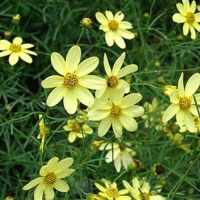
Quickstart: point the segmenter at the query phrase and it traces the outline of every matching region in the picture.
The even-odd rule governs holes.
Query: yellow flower
[[[167,198],[160,196],[162,195],[154,195],[156,194],[152,195],[150,193],[150,187],[149,183],[143,180],[140,180],[139,182],[138,178],[133,178],[132,183],[132,187],[127,181],[123,180],[123,184],[125,188],[127,188],[130,192],[132,196],[134,199],[135,200],[144,200],[142,199],[149,200],[164,200]]]
[[[98,130],[98,135],[101,137],[105,135],[108,131],[112,124],[112,126],[113,130],[116,137],[121,137],[122,135],[122,127],[131,132],[137,130],[138,126],[137,123],[133,117],[137,117],[141,116],[144,112],[143,106],[139,106],[135,105],[138,101],[139,102],[142,98],[141,94],[137,93],[130,94],[123,97],[124,95],[123,90],[117,90],[119,91],[113,93],[113,97],[110,99],[103,99],[105,98],[96,99],[91,110],[88,112],[88,116],[89,120],[95,121],[99,121],[102,120],[100,123]]]
[[[74,142],[77,137],[79,138],[83,138],[87,135],[85,134],[91,134],[93,133],[93,129],[91,128],[86,124],[79,124],[77,120],[73,119],[74,120],[68,120],[67,125],[63,126],[64,130],[69,131],[70,131],[68,138],[69,142],[72,143]]]
[[[52,65],[55,70],[59,75],[53,75],[47,78],[41,83],[42,87],[47,88],[54,88],[49,95],[46,102],[48,106],[52,107],[59,103],[63,99],[65,109],[69,114],[73,114],[77,111],[78,100],[83,104],[87,106],[91,106],[94,102],[94,98],[91,92],[86,88],[93,89],[101,89],[105,84],[105,80],[99,77],[92,75],[87,75],[90,73],[98,66],[99,60],[97,57],[91,57],[85,60],[80,63],[81,55],[81,50],[79,46],[75,45],[68,51],[65,62],[64,58],[60,54],[55,52],[51,54],[51,61]]]
[[[107,76],[106,80],[107,84],[100,90],[96,91],[96,97],[99,98],[102,96],[104,96],[104,98],[108,98],[111,96],[112,96],[113,91],[120,89],[124,89],[124,93],[126,93],[130,92],[130,86],[125,80],[121,79],[121,78],[138,70],[138,66],[134,64],[127,65],[127,66],[121,69],[123,63],[125,58],[125,51],[115,62],[113,67],[112,70],[109,64],[108,59],[106,54],[104,54],[104,66]]]
[[[129,165],[133,162],[132,155],[133,155],[137,154],[131,149],[124,145],[119,144],[115,143],[103,143],[99,149],[102,150],[108,150],[108,152],[105,157],[105,161],[108,163],[114,161],[114,165],[117,172],[120,172],[122,165],[127,170]]]
[[[60,161],[57,157],[54,157],[48,161],[47,165],[44,165],[40,170],[40,176],[42,177],[39,177],[33,180],[23,187],[23,190],[28,190],[38,185],[35,190],[34,195],[34,200],[42,200],[43,198],[43,194],[45,194],[45,200],[53,200],[54,198],[54,188],[59,191],[62,192],[67,192],[69,189],[69,185],[64,181],[60,179],[67,177],[75,171],[76,170],[68,168],[72,165],[73,161],[73,158],[66,158]]]
[[[98,22],[101,23],[99,29],[107,33],[105,33],[105,39],[108,46],[113,46],[114,42],[121,48],[123,49],[127,46],[126,45],[123,38],[129,39],[133,39],[134,38],[134,34],[129,31],[125,30],[133,28],[131,23],[126,21],[122,21],[124,17],[124,15],[121,11],[117,12],[113,17],[113,13],[110,11],[106,11],[104,16],[101,12],[97,12],[95,15]]]
[[[37,137],[37,139],[41,139],[41,142],[39,150],[40,149],[43,153],[45,139],[47,134],[49,133],[49,130],[45,125],[43,117],[40,113],[39,116],[39,120],[40,118],[39,127],[39,133]]]
[[[0,57],[2,57],[10,55],[9,58],[9,62],[11,66],[15,65],[18,61],[20,57],[23,61],[24,61],[28,63],[32,63],[32,59],[28,54],[34,55],[37,56],[37,54],[29,49],[30,48],[35,46],[31,44],[22,44],[22,38],[20,37],[15,37],[12,43],[7,40],[3,39],[4,40],[0,40],[0,51],[3,51],[1,52],[0,53]]]
[[[123,196],[129,192],[129,190],[128,189],[118,190],[116,182],[111,183],[111,182],[105,179],[102,179],[102,183],[103,181],[105,185],[105,187],[104,187],[97,183],[95,183],[95,186],[100,190],[99,195],[102,197],[106,198],[108,200],[131,200],[131,197],[127,196]]]
[[[196,6],[196,2],[194,1],[192,1],[191,6],[188,0],[182,0],[182,3],[184,4],[178,3],[176,4],[177,10],[178,8],[179,13],[174,14],[172,18],[174,22],[179,23],[184,23],[183,26],[183,34],[186,35],[190,32],[189,31],[191,32],[191,39],[195,39],[196,38],[196,34],[195,29],[198,31],[200,31],[200,25],[197,23],[200,22],[200,13],[196,13],[195,15]]]
[[[179,126],[181,127],[185,125],[188,131],[193,132],[195,131],[195,123],[193,115],[198,117],[198,110],[197,110],[193,96],[196,91],[198,90],[200,83],[200,74],[198,73],[193,74],[188,81],[184,90],[183,79],[183,74],[182,72],[178,82],[178,87],[177,89],[173,89],[169,97],[170,97],[170,101],[172,104],[168,107],[163,116],[162,121],[165,122],[169,121],[175,114],[176,116],[176,120]],[[200,93],[199,93],[195,95],[196,100],[198,106],[200,103]]]
[[[86,200],[106,200],[106,199],[98,195],[89,193],[89,195],[88,193],[86,198],[88,199]]]

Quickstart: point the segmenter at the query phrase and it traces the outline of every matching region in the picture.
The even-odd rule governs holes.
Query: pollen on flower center
[[[114,105],[111,110],[111,114],[112,116],[117,117],[122,113],[122,110],[120,106],[116,105]]]
[[[195,22],[195,18],[194,13],[189,12],[187,13],[186,14],[186,20],[189,24],[193,24]]]
[[[105,193],[109,196],[107,197],[116,198],[119,196],[117,188],[108,188]]]
[[[122,145],[119,146],[119,147],[122,152],[125,151],[126,147]]]
[[[73,122],[72,126],[72,130],[76,132],[80,132],[81,131],[81,127],[80,126],[77,122]]]
[[[149,194],[145,193],[143,193],[140,195],[140,199],[143,200],[150,200],[150,198]]]
[[[188,110],[190,108],[191,104],[191,99],[186,97],[182,97],[181,99],[180,97],[179,105],[182,110]]]
[[[110,20],[112,21],[109,21],[108,26],[110,30],[115,31],[118,29],[118,22],[114,20]]]
[[[113,88],[114,88],[118,85],[118,81],[117,77],[113,76],[112,76],[107,79],[107,83],[108,87]]]
[[[52,172],[50,173],[49,173],[45,176],[44,181],[45,183],[51,185],[55,183],[56,179],[56,175]]]
[[[11,51],[16,53],[21,51],[21,45],[13,44],[11,44],[9,50],[11,50]]]
[[[64,82],[63,85],[69,89],[73,88],[73,87],[77,86],[78,82],[78,77],[75,75],[77,74],[67,73],[64,78]]]

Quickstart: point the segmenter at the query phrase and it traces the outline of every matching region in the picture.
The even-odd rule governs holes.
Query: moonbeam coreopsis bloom
[[[113,17],[113,13],[110,11],[106,11],[104,16],[101,12],[97,12],[96,15],[95,15],[98,22],[101,23],[99,29],[104,31],[105,33],[105,39],[108,46],[113,46],[114,42],[122,49],[126,48],[126,45],[123,38],[129,39],[133,39],[134,38],[134,34],[126,30],[132,28],[132,24],[131,23],[126,21],[122,21],[124,17],[124,15],[121,11],[117,12]]]
[[[4,39],[0,40],[0,51],[3,51],[1,52],[0,53],[0,57],[8,56],[9,54],[9,62],[11,66],[15,65],[18,61],[20,57],[23,61],[24,61],[28,63],[32,63],[32,59],[30,55],[28,54],[37,56],[37,54],[29,49],[30,48],[34,47],[34,45],[28,43],[24,44],[22,44],[22,38],[20,37],[15,37],[12,43],[7,40]]]
[[[179,126],[181,127],[185,126],[189,132],[195,132],[195,125],[194,116],[199,116],[198,112],[197,107],[195,104],[195,98],[198,106],[200,103],[200,93],[196,94],[195,93],[198,89],[200,85],[200,73],[196,73],[191,76],[187,82],[185,87],[184,89],[183,80],[183,74],[182,72],[178,82],[178,86],[177,89],[172,89],[169,94],[171,105],[168,107],[163,116],[162,121],[165,122],[169,121],[172,117],[176,115],[176,120]]]
[[[35,190],[34,195],[34,200],[41,200],[43,199],[43,195],[45,196],[44,200],[53,200],[54,198],[54,188],[59,191],[62,192],[67,192],[69,189],[69,185],[64,181],[60,179],[67,177],[75,171],[76,170],[69,168],[72,164],[73,162],[73,158],[66,158],[62,160],[59,161],[58,157],[54,157],[48,161],[48,163],[41,168],[39,173],[41,177],[39,177],[33,180],[23,187],[23,190],[28,190],[38,185]]]
[[[98,66],[99,60],[97,57],[91,57],[86,59],[80,63],[81,55],[81,51],[80,46],[76,45],[71,47],[66,57],[66,62],[60,54],[55,52],[51,54],[51,61],[52,65],[55,70],[59,75],[53,75],[49,77],[42,81],[41,85],[45,88],[54,88],[49,95],[46,102],[48,106],[52,107],[59,103],[63,98],[64,107],[69,114],[74,114],[77,109],[78,101],[87,106],[91,106],[94,102],[94,98],[92,94],[88,89],[101,89],[106,84],[105,80],[99,77],[92,75],[87,75],[90,73]]]
[[[176,4],[177,10],[178,8],[179,13],[174,14],[172,17],[173,21],[177,23],[184,23],[183,26],[183,35],[187,35],[189,32],[190,30],[191,34],[191,39],[195,39],[196,38],[196,34],[195,29],[198,31],[200,31],[200,25],[197,23],[200,22],[200,13],[196,13],[195,15],[196,6],[196,2],[193,0],[191,4],[191,6],[188,0],[182,0],[182,3],[184,4],[178,3]]]
[[[89,120],[94,121],[101,121],[98,130],[98,135],[101,137],[105,135],[107,133],[111,126],[112,126],[113,130],[114,133],[117,138],[121,137],[123,132],[122,128],[124,127],[127,130],[131,132],[137,130],[138,126],[136,121],[133,117],[138,117],[142,115],[144,113],[144,109],[142,106],[134,105],[137,103],[142,99],[142,95],[138,93],[134,93],[127,95],[124,98],[124,91],[122,90],[117,90],[117,91],[113,93],[113,97],[109,99],[102,98],[98,99],[96,99],[93,105],[91,110],[88,112],[88,116]]]

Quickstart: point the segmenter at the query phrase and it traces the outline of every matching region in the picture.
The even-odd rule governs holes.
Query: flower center
[[[114,105],[111,110],[111,115],[114,117],[118,117],[122,112],[122,110],[120,106],[116,105]]]
[[[112,76],[107,79],[107,83],[108,87],[113,88],[114,88],[118,85],[118,81],[117,77],[113,76]]]
[[[188,110],[190,108],[191,104],[191,99],[186,97],[182,97],[181,99],[180,97],[179,105],[182,110]]]
[[[108,197],[114,198],[114,199],[118,197],[119,196],[117,188],[109,188],[106,190],[106,195],[107,193]]]
[[[48,174],[47,174],[44,179],[44,182],[49,185],[51,185],[55,183],[56,179],[56,175],[52,172]]]
[[[115,31],[118,29],[118,22],[114,20],[110,20],[112,21],[109,21],[108,26],[110,30]]]
[[[195,22],[195,18],[194,13],[189,12],[187,13],[186,14],[186,20],[189,24],[193,24]]]
[[[76,74],[67,73],[64,78],[64,82],[63,85],[69,89],[73,88],[73,87],[77,86],[78,82],[78,76],[77,78]]]
[[[121,152],[125,151],[126,147],[122,145],[119,146]]]
[[[150,200],[150,198],[149,194],[143,193],[140,195],[140,199],[143,200]]]
[[[75,121],[71,124],[73,125],[71,126],[73,131],[78,132],[82,131],[81,130],[81,128],[79,124]]]
[[[16,53],[21,51],[21,45],[15,44],[11,44],[9,49],[13,52],[15,52]]]

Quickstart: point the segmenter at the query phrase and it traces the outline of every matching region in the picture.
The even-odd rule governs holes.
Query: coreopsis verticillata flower
[[[53,158],[49,160],[47,164],[43,166],[40,170],[40,176],[42,177],[39,177],[33,180],[23,187],[23,190],[28,190],[38,185],[35,190],[34,195],[34,200],[42,200],[44,194],[44,199],[47,200],[53,200],[54,198],[54,188],[59,191],[62,192],[67,192],[69,189],[69,185],[64,181],[60,179],[67,177],[75,171],[76,170],[69,168],[72,164],[74,159],[70,157],[68,158],[63,159],[59,161],[58,157],[53,157]]]
[[[78,101],[87,106],[91,106],[94,102],[94,98],[92,94],[88,89],[101,89],[106,84],[104,79],[93,75],[87,75],[90,73],[98,66],[99,60],[97,57],[91,57],[86,59],[80,63],[81,55],[81,51],[80,46],[76,45],[71,47],[66,56],[66,62],[60,54],[55,52],[51,54],[51,61],[52,65],[55,70],[59,75],[53,75],[49,77],[42,81],[41,85],[45,88],[54,88],[49,95],[46,102],[48,106],[52,107],[59,103],[63,98],[64,107],[69,114],[74,114],[77,109]]]
[[[0,57],[8,56],[9,54],[9,62],[11,66],[15,65],[18,61],[20,57],[23,61],[24,61],[28,63],[32,63],[32,59],[30,55],[34,55],[37,56],[37,54],[29,49],[30,48],[34,47],[34,45],[28,43],[24,44],[22,44],[22,38],[20,37],[15,37],[12,43],[7,40],[4,39],[0,40],[0,51],[3,51],[1,52],[0,53]]]
[[[98,22],[101,23],[99,29],[104,31],[105,33],[105,39],[108,46],[113,46],[114,42],[121,48],[123,49],[126,48],[126,45],[123,38],[128,39],[132,39],[134,38],[134,34],[126,30],[132,28],[132,24],[131,23],[126,21],[122,21],[124,17],[124,15],[121,11],[117,12],[113,17],[113,13],[111,11],[107,11],[106,10],[105,15],[100,12],[97,12],[95,15]]]
[[[91,134],[93,133],[93,129],[86,124],[84,123],[82,124],[78,123],[78,121],[74,119],[70,120],[68,120],[67,125],[63,126],[63,129],[67,131],[70,131],[68,138],[69,142],[72,143],[76,140],[77,136],[79,138],[83,138],[87,135],[85,134]]]
[[[88,112],[88,116],[89,120],[94,121],[101,121],[98,130],[98,135],[101,137],[105,135],[108,131],[111,126],[112,126],[115,136],[118,138],[122,136],[122,129],[123,127],[127,130],[131,132],[137,130],[138,126],[136,121],[133,117],[138,117],[142,115],[144,113],[144,109],[142,106],[134,105],[137,103],[142,99],[142,95],[139,93],[134,93],[127,95],[124,98],[124,91],[122,90],[117,90],[117,91],[113,93],[113,97],[109,99],[102,98],[98,99],[95,99],[94,103],[91,110]]]
[[[121,69],[122,66],[125,58],[125,52],[121,54],[121,55],[116,61],[112,69],[111,68],[109,64],[108,59],[106,54],[104,54],[104,62],[103,60],[105,70],[107,75],[106,80],[107,84],[100,90],[96,91],[96,97],[99,98],[102,96],[106,97],[104,98],[109,98],[115,90],[120,89],[124,89],[124,93],[126,93],[130,92],[130,86],[125,80],[121,79],[121,78],[138,70],[138,66],[134,64],[132,64],[128,65]]]
[[[122,165],[127,170],[129,165],[133,162],[132,156],[136,154],[133,150],[124,145],[123,145],[116,143],[104,143],[100,146],[99,150],[108,150],[108,152],[105,157],[105,161],[108,163],[114,161],[114,165],[117,172],[120,172]]]
[[[132,179],[132,185],[130,185],[127,181],[123,180],[122,182],[123,182],[124,187],[128,189],[130,193],[134,200],[144,200],[142,199],[149,200],[165,200],[166,198],[160,195],[156,194],[151,194],[150,191],[150,184],[144,180],[139,180],[136,177]]]
[[[176,4],[177,10],[178,8],[179,13],[174,14],[172,17],[173,21],[177,23],[184,23],[183,26],[183,34],[186,35],[190,32],[189,31],[191,32],[191,39],[195,39],[196,38],[196,34],[195,29],[198,31],[200,31],[200,25],[197,23],[200,22],[200,13],[196,13],[195,15],[196,6],[196,2],[194,1],[192,1],[191,6],[189,0],[182,0],[182,3],[184,4],[178,3]]]
[[[40,149],[43,153],[45,139],[47,134],[49,133],[49,130],[45,125],[43,117],[40,113],[39,116],[39,120],[40,118],[39,127],[39,133],[37,137],[37,139],[41,139],[41,142],[39,150]]]
[[[130,191],[127,189],[118,190],[118,188],[116,182],[111,183],[111,182],[106,179],[102,179],[103,184],[104,182],[105,187],[104,187],[98,183],[95,183],[95,186],[101,191],[97,194],[100,196],[108,200],[131,200],[131,197],[124,195],[126,194]]]
[[[183,74],[182,72],[178,82],[178,85],[177,89],[173,89],[169,94],[171,105],[168,107],[163,116],[162,121],[165,122],[169,121],[172,117],[176,115],[176,120],[178,124],[180,127],[184,126],[186,127],[188,131],[193,132],[195,131],[195,125],[194,116],[198,116],[198,112],[197,107],[196,108],[194,97],[196,100],[198,106],[200,103],[200,93],[194,95],[194,94],[197,90],[199,88],[200,82],[200,74],[196,73],[191,76],[186,84],[185,88],[184,89],[183,80]]]

